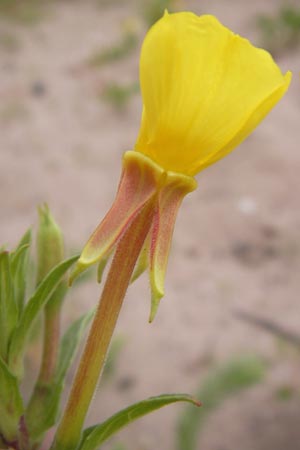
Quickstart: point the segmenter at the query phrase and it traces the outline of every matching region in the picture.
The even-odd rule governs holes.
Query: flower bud
[[[64,251],[63,236],[61,231],[50,212],[48,205],[45,204],[38,208],[39,218],[39,225],[37,237],[37,255],[38,259],[37,270],[37,277],[36,281],[38,285],[47,274],[51,271],[53,267],[60,263],[64,257]]]

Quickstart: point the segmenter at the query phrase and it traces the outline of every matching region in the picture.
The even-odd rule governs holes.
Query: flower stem
[[[57,308],[52,308],[52,305],[47,305],[45,309],[44,332],[44,336],[43,351],[42,360],[39,377],[39,384],[46,384],[51,383],[55,373],[56,364],[59,345],[60,333],[60,320],[61,304],[56,307]]]
[[[150,227],[154,211],[153,202],[149,201],[125,233],[118,246],[110,269],[86,344],[72,387],[65,411],[59,425],[51,450],[74,450],[79,443],[83,424],[96,388],[100,374],[103,368],[108,349],[119,314],[132,274],[134,267]]]
[[[35,436],[41,425],[46,419],[49,413],[48,411],[49,399],[53,390],[53,386],[55,382],[57,359],[59,347],[60,333],[60,319],[63,299],[66,288],[66,283],[64,280],[59,286],[48,303],[45,308],[44,321],[43,350],[39,375],[26,409],[25,417],[29,432],[31,436]],[[39,434],[38,442],[42,440],[43,434]]]

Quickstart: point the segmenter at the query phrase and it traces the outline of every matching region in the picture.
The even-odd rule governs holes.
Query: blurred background
[[[294,75],[290,91],[253,134],[233,153],[198,176],[199,189],[184,200],[176,227],[167,278],[166,293],[154,324],[148,325],[150,298],[147,276],[143,276],[130,288],[119,322],[106,376],[96,395],[89,417],[89,423],[99,422],[122,407],[146,397],[166,392],[188,392],[197,394],[204,403],[203,411],[194,414],[181,405],[168,407],[133,424],[103,448],[113,450],[267,450],[300,450],[300,405],[299,384],[300,362],[300,309],[299,305],[300,241],[299,179],[300,167],[299,141],[300,137],[300,2],[279,0],[206,0],[135,0],[0,0],[0,227],[1,243],[14,246],[27,227],[37,222],[36,206],[46,201],[63,229],[69,254],[79,251],[112,202],[119,178],[122,152],[133,147],[139,127],[141,108],[138,74],[140,44],[146,31],[167,7],[171,11],[190,10],[198,14],[214,13],[225,25],[271,52],[283,71],[292,70]],[[94,275],[72,288],[65,305],[64,319],[65,325],[96,303],[100,290]],[[28,357],[28,364],[32,372],[38,368],[38,357],[33,348]]]

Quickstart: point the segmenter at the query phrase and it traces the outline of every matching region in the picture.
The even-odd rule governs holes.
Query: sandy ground
[[[228,401],[210,417],[199,439],[199,450],[269,450],[300,450],[300,433],[299,424],[300,404],[299,393],[284,402],[278,400],[274,393],[284,385],[299,391],[299,354],[279,345],[274,337],[237,319],[233,313],[238,308],[274,321],[297,334],[300,328],[299,291],[300,249],[299,174],[300,170],[299,131],[300,86],[299,81],[300,62],[299,49],[281,53],[277,59],[283,70],[291,69],[295,75],[288,94],[249,139],[227,158],[198,176],[199,189],[186,199],[181,209],[175,232],[167,279],[166,294],[154,324],[147,324],[150,302],[147,278],[143,277],[130,288],[116,331],[125,341],[113,378],[99,389],[89,416],[89,423],[98,422],[120,408],[145,397],[165,392],[194,392],[210,367],[234,356],[254,352],[266,358],[269,363],[267,378],[262,384]],[[1,241],[13,246],[28,225],[36,222],[36,205],[47,201],[64,230],[68,249],[79,250],[105,213],[114,196],[120,172],[120,157],[123,151],[132,148],[138,131],[141,107],[139,95],[134,96],[121,112],[99,98],[104,86],[110,81],[135,82],[138,78],[138,49],[127,58],[99,68],[91,68],[85,63],[96,50],[119,40],[122,22],[135,17],[141,5],[127,2],[108,2],[101,7],[93,2],[66,1],[52,4],[43,20],[32,26],[0,21],[0,33],[12,33],[16,40],[15,46],[0,45],[0,225]],[[174,436],[176,421],[182,407],[176,406],[160,411],[132,425],[117,437],[129,450],[175,450]],[[254,20],[255,14],[275,11],[280,1],[182,1],[182,9],[213,13],[229,27],[259,43]],[[65,312],[66,323],[96,303],[100,289],[94,281],[80,285],[70,293]]]

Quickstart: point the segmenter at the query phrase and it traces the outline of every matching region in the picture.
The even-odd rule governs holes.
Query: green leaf
[[[34,321],[49,299],[54,290],[67,271],[78,258],[78,254],[64,261],[51,270],[47,276],[42,280],[35,292],[29,300],[20,319],[19,323],[12,336],[9,354],[9,366],[13,372],[19,377],[22,377],[23,373],[23,356],[26,343]]]
[[[82,339],[82,337],[94,314],[94,310],[85,314],[73,323],[68,329],[64,335],[61,342],[55,379],[54,384],[45,386],[36,385],[33,397],[29,403],[25,416],[26,421],[29,433],[33,441],[40,441],[46,431],[56,423],[59,410],[61,397],[64,386],[66,374],[75,357],[77,350]]]
[[[20,249],[22,247],[25,245],[29,245],[30,247],[32,240],[32,231],[30,227],[24,234],[20,240],[17,246],[16,250]]]
[[[218,407],[228,397],[261,381],[265,372],[265,366],[260,358],[252,356],[236,359],[219,368],[215,369],[208,376],[200,388],[197,394],[201,399],[203,406],[201,409],[187,407],[184,411],[179,421],[176,441],[178,450],[195,450],[198,448],[197,441],[199,432],[209,414]]]
[[[18,244],[17,248],[15,250],[11,255],[11,262],[15,288],[15,293],[16,303],[20,311],[22,311],[25,300],[26,283],[28,276],[29,254],[29,250],[31,245],[32,239],[32,230],[28,229],[22,237]]]
[[[79,446],[79,450],[96,450],[99,446],[122,428],[126,426],[133,421],[158,409],[169,404],[182,401],[189,402],[197,406],[201,406],[198,402],[190,396],[185,394],[167,394],[154,397],[148,399],[134,404],[112,416],[104,422],[98,425],[92,426],[84,431],[82,440]]]
[[[1,357],[0,359],[0,434],[8,441],[12,442],[16,439],[18,432],[18,427],[20,418],[23,413],[23,405],[22,398],[20,393],[17,379],[10,371],[8,367]]]
[[[94,315],[95,311],[93,310],[85,314],[72,324],[63,336],[59,352],[58,363],[56,377],[56,381],[59,383],[63,383],[67,372],[74,359],[77,350],[82,338],[84,332],[91,321]]]
[[[15,251],[11,255],[11,268],[15,291],[15,301],[18,309],[19,315],[22,313],[25,301],[26,287],[26,283],[28,279],[29,265],[29,252],[31,243],[32,235],[30,228],[24,235],[20,241]]]
[[[121,336],[117,336],[112,339],[109,350],[106,360],[101,379],[101,382],[107,381],[109,379],[114,375],[116,368],[117,360],[120,354],[123,349],[125,343],[125,339]]]
[[[0,328],[1,332],[0,347],[0,355],[5,361],[7,358],[8,346],[9,340],[14,329],[18,318],[18,314],[17,307],[15,302],[14,291],[9,254],[6,250],[0,254]]]
[[[28,245],[30,246],[32,242],[32,229],[30,228],[28,229],[27,229],[23,236],[21,238],[17,245],[16,250],[17,250],[24,246],[24,245]]]
[[[24,255],[29,248],[29,244],[25,244],[19,248],[17,248],[13,251],[11,252],[10,257],[12,274],[15,275],[18,269],[18,267]]]

